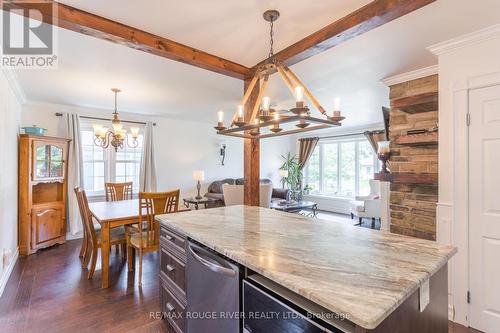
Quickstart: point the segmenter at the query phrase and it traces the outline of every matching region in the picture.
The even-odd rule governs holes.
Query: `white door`
[[[470,252],[469,256],[470,268],[469,272],[470,290],[470,315],[469,326],[485,332],[500,332],[500,86],[494,86],[469,91],[469,110],[471,120],[469,130],[469,237]]]

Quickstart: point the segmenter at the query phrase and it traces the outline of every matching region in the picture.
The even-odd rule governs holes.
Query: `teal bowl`
[[[45,134],[46,129],[38,127],[34,125],[30,127],[23,127],[22,129],[24,130],[25,134],[39,135],[42,136]]]

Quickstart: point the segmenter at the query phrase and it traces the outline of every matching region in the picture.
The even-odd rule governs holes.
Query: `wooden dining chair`
[[[127,252],[137,248],[139,259],[139,286],[142,286],[142,262],[143,254],[149,252],[154,252],[159,250],[159,223],[155,219],[155,215],[177,212],[179,207],[179,202],[180,190],[178,189],[173,191],[152,193],[148,192],[139,192],[139,221],[138,226],[129,226],[126,228],[127,246]],[[132,270],[134,257],[128,263],[129,270]]]
[[[83,267],[87,267],[90,257],[91,259],[91,265],[88,274],[88,279],[92,278],[95,271],[96,263],[98,254],[98,250],[101,246],[102,242],[101,230],[94,227],[93,219],[88,204],[88,200],[85,191],[75,186],[75,194],[76,194],[82,217],[83,224],[86,231],[86,253],[84,256]],[[110,231],[110,245],[122,245],[126,244],[126,238],[123,228],[112,228]]]
[[[131,200],[133,196],[132,187],[134,182],[105,182],[106,200],[107,201]]]
[[[83,258],[82,264],[82,268],[86,266],[86,262],[88,265],[88,256],[90,253],[88,249],[88,244],[87,233],[84,221],[84,214],[83,205],[81,204],[80,195],[80,190],[78,186],[75,186],[74,189],[75,195],[77,199],[77,203],[79,208],[80,215],[82,223],[82,227],[83,237],[80,252],[79,257]]]

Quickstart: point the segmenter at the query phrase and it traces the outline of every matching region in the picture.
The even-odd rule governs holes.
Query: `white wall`
[[[21,106],[10,85],[8,72],[0,71],[0,154],[1,158],[0,169],[0,296],[2,292],[17,256],[17,225],[18,167],[18,135],[20,120]]]
[[[470,89],[493,84],[500,84],[500,25],[469,34],[428,48],[439,56],[439,199],[437,211],[437,242],[452,244],[458,247],[458,253],[452,260],[450,264],[450,277],[449,282],[451,311],[455,307],[455,321],[467,326],[468,306],[466,302],[466,295],[468,288],[468,209],[467,162],[468,132],[466,122],[466,116],[468,112],[468,93]]]
[[[154,129],[155,159],[158,179],[158,190],[181,188],[181,197],[193,196],[196,192],[195,183],[192,179],[192,170],[204,170],[206,179],[202,186],[202,196],[212,181],[230,177],[235,178],[243,177],[243,139],[217,135],[211,123],[191,122],[156,116],[150,117],[141,115],[121,113],[121,117],[125,120],[153,120],[157,125]],[[47,135],[59,136],[61,132],[61,118],[55,116],[55,112],[75,112],[85,115],[105,117],[110,117],[111,111],[67,106],[55,104],[28,103],[23,106],[22,117],[23,126],[35,125],[48,129]],[[281,165],[281,155],[296,149],[294,141],[285,136],[261,140],[261,178],[271,178],[278,188],[279,186],[278,169]],[[221,144],[226,144],[226,157],[224,167],[220,162],[219,149]]]

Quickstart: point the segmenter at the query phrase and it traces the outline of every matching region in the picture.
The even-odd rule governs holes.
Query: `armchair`
[[[359,220],[359,225],[363,224],[363,218],[372,218],[372,228],[374,228],[376,218],[380,220],[381,212],[380,187],[380,181],[376,180],[370,180],[370,194],[366,196],[356,196],[354,200],[350,202],[350,210],[351,218],[354,219],[355,215]]]
[[[242,185],[223,184],[222,189],[224,197],[225,206],[240,205],[244,205],[244,186]],[[272,184],[270,183],[268,184],[260,184],[260,206],[266,208],[270,207],[272,192]]]

